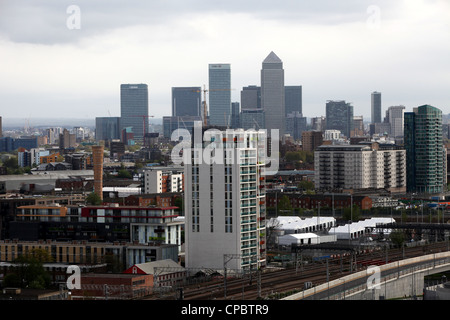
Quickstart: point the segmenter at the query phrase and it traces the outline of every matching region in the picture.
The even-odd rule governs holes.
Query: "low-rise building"
[[[340,194],[305,194],[282,192],[266,192],[267,207],[276,207],[279,203],[283,196],[287,196],[293,209],[315,209],[328,207],[337,209],[342,208],[349,208],[352,204],[357,206],[362,210],[367,210],[372,208],[372,201],[370,197],[362,195]]]
[[[74,300],[124,300],[141,298],[150,294],[153,292],[153,287],[152,278],[150,275],[134,274],[104,274],[93,273],[81,275],[80,288],[71,290],[71,299]]]
[[[157,243],[173,244],[181,246],[181,231],[184,224],[184,219],[178,217],[175,211],[178,207],[135,207],[114,205],[110,206],[62,206],[58,204],[48,205],[49,206],[31,205],[18,207],[17,220],[10,223],[10,235],[12,239],[35,240],[42,239],[65,240],[108,241],[134,241],[140,244]]]
[[[156,167],[154,168],[146,168],[144,172],[144,181],[145,185],[144,192],[147,193],[154,193],[177,192],[183,192],[184,171],[182,167]]]
[[[186,277],[186,270],[176,262],[170,259],[163,260],[158,260],[158,261],[135,264],[123,272],[129,274],[141,274],[150,275],[152,278],[152,282],[154,287],[169,287],[176,286],[182,284]]]
[[[90,266],[95,265],[99,265],[108,263],[112,265],[111,268],[123,270],[136,264],[168,259],[178,262],[178,245],[164,244],[157,243],[144,245],[133,242],[118,241],[110,242],[76,241],[77,240],[67,241],[44,240],[30,241],[16,240],[0,240],[0,261],[13,263],[20,256],[28,253],[36,249],[40,249],[46,251],[51,258],[53,263],[69,265],[73,264]]]

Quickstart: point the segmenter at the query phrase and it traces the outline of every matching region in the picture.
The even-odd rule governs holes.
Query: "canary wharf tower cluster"
[[[231,101],[231,64],[216,63],[208,65],[209,88],[190,89],[193,105],[185,109],[198,110],[189,117],[175,117],[178,123],[182,122],[192,135],[193,142],[184,164],[185,173],[186,267],[221,269],[225,267],[240,270],[253,270],[266,266],[266,222],[267,214],[265,177],[268,171],[267,164],[275,164],[274,139],[284,144],[290,139],[301,142],[302,149],[314,152],[315,190],[356,189],[384,189],[390,192],[443,192],[446,184],[446,152],[442,140],[442,112],[433,106],[420,106],[411,112],[405,112],[405,106],[390,106],[386,111],[386,117],[381,117],[382,105],[381,92],[371,92],[372,115],[369,127],[372,140],[360,139],[366,132],[362,117],[354,115],[355,110],[351,103],[340,100],[329,100],[325,103],[326,117],[313,118],[309,126],[302,112],[302,86],[286,86],[282,61],[273,51],[262,62],[260,77],[260,86],[252,85],[242,88],[240,105]],[[207,107],[205,96],[200,108],[198,93],[210,94]],[[185,123],[194,118],[190,129]],[[183,108],[182,104],[177,104],[178,112]],[[184,88],[173,88],[173,92],[180,91]]]

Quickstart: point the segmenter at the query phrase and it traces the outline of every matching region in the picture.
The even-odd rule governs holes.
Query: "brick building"
[[[92,300],[102,299],[107,300],[118,299],[122,300],[140,298],[152,293],[153,286],[152,277],[149,275],[137,274],[85,274],[81,276],[81,289],[73,289],[71,292],[71,298],[74,300]]]
[[[350,194],[319,195],[315,195],[291,193],[270,192],[266,194],[267,206],[270,207],[276,207],[283,196],[288,196],[292,207],[295,209],[299,208],[306,209],[315,209],[319,208],[319,202],[321,207],[327,207],[332,208],[334,202],[334,209],[347,208],[351,206],[351,204],[356,205],[362,210],[369,210],[372,206],[372,201],[370,197],[356,195],[352,197]]]

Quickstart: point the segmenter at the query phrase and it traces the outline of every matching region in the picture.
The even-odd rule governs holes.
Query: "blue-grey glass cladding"
[[[349,138],[350,137],[350,133],[353,129],[353,106],[346,102],[342,100],[343,101],[327,101],[326,106],[326,128],[329,130],[340,130],[342,134]]]
[[[302,114],[302,86],[285,86],[285,114],[286,116],[292,113],[296,112]]]
[[[148,118],[149,114],[148,95],[148,88],[147,84],[121,84],[121,129],[128,127],[132,127],[135,140],[143,141],[144,127],[146,132],[148,132]]]
[[[97,117],[96,122],[95,135],[96,141],[120,139],[121,135],[120,134],[120,117]]]
[[[201,94],[202,92],[201,87],[172,87],[172,116],[201,116],[202,109],[201,105],[202,101]]]
[[[209,125],[225,126],[229,123],[231,115],[231,73],[230,64],[209,64],[209,87],[208,91],[209,99]]]

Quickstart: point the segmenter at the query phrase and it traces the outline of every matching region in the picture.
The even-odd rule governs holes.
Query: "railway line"
[[[360,251],[353,254],[339,255],[326,261],[318,261],[279,270],[271,270],[267,269],[260,273],[259,278],[256,271],[244,277],[236,278],[229,277],[226,281],[222,278],[199,285],[193,286],[187,286],[183,287],[184,300],[211,300],[215,299],[226,300],[278,299],[282,296],[300,291],[309,285],[318,285],[344,276],[354,271],[364,270],[371,265],[378,265],[437,252],[448,251],[449,247],[449,242],[435,243],[399,249]]]

